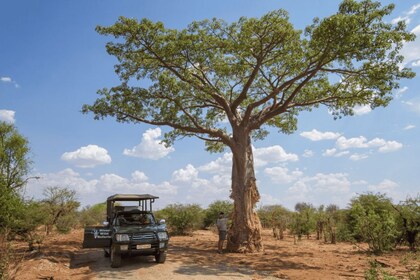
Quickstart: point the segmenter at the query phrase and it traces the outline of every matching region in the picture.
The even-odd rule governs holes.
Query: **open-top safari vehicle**
[[[157,263],[164,263],[166,259],[166,253],[168,246],[169,237],[164,220],[156,221],[152,211],[152,205],[158,197],[147,194],[116,194],[107,198],[107,205],[106,220],[102,226],[90,226],[85,228],[84,233],[83,248],[103,248],[105,256],[111,258],[111,267],[119,267],[121,264],[121,255],[154,255]]]

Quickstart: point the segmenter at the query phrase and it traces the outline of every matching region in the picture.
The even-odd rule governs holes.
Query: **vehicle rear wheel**
[[[167,256],[166,252],[161,252],[155,255],[155,259],[157,263],[164,263],[166,260],[166,254]]]
[[[119,251],[120,250],[116,250],[116,246],[111,245],[111,251],[110,255],[111,259],[111,267],[116,268],[120,267],[121,265],[121,255]]]

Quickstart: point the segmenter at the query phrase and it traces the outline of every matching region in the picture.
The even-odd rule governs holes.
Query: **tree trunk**
[[[234,202],[234,208],[232,220],[232,225],[229,230],[227,247],[228,251],[235,252],[254,252],[263,250],[261,234],[262,227],[260,221],[254,208],[260,197],[259,193],[257,189],[254,168],[254,163],[251,142],[249,134],[244,133],[240,133],[234,136],[236,146],[232,148],[233,155],[232,174],[232,190],[231,197]]]

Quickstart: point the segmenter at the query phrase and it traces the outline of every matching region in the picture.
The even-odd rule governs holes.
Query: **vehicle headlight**
[[[120,242],[129,241],[130,239],[129,235],[127,234],[116,234],[115,236],[117,241]]]
[[[159,232],[157,233],[159,240],[164,240],[168,239],[168,235],[167,232]]]

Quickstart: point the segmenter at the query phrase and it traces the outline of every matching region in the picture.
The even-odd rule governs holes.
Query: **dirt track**
[[[370,268],[369,262],[375,259],[385,265],[385,270],[401,279],[408,279],[408,273],[414,274],[416,270],[420,269],[420,253],[410,258],[406,248],[402,248],[392,253],[377,257],[370,256],[363,249],[366,245],[355,246],[347,243],[327,244],[313,239],[303,240],[294,245],[293,236],[288,236],[283,240],[274,240],[269,230],[264,230],[263,235],[265,247],[264,253],[252,254],[234,254],[228,253],[220,255],[216,253],[217,235],[211,231],[197,231],[191,236],[176,236],[171,238],[167,261],[163,264],[156,264],[153,257],[141,257],[123,258],[122,267],[115,269],[111,268],[109,258],[105,258],[102,251],[98,249],[82,249],[81,244],[83,236],[83,231],[79,230],[67,235],[56,235],[45,241],[44,248],[41,252],[29,255],[22,264],[16,279],[52,279],[56,280],[69,279],[73,280],[100,279],[202,279],[321,279],[364,279],[365,272]],[[402,262],[403,258],[409,261]]]

